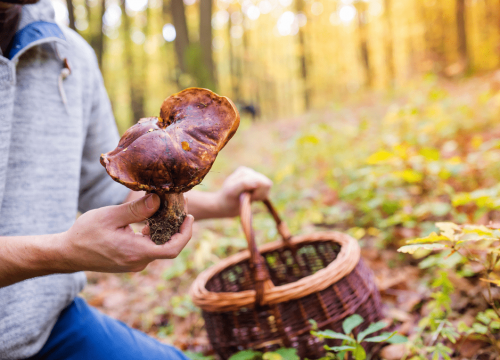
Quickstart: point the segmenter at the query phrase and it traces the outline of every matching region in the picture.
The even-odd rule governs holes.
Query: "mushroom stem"
[[[157,193],[161,201],[159,210],[150,218],[148,219],[148,223],[152,241],[159,245],[165,244],[174,234],[178,233],[181,226],[186,216],[185,206],[183,193]]]

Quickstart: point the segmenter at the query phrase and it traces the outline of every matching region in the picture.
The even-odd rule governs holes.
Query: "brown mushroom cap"
[[[154,117],[141,119],[137,124],[128,129],[122,137],[116,149],[101,156],[101,163],[113,179],[133,190],[142,190],[165,193],[178,193],[187,191],[201,182],[210,169],[218,153],[233,136],[239,126],[239,115],[233,103],[227,97],[221,97],[209,90],[198,88],[189,88],[167,98],[162,104],[159,118]]]

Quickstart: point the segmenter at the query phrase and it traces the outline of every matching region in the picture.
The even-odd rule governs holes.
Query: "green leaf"
[[[184,352],[184,354],[185,356],[192,360],[215,360],[214,356],[204,356],[204,355],[200,353],[190,352],[192,351],[188,351]]]
[[[455,239],[455,235],[454,237],[455,231],[460,231],[460,227],[458,225],[451,222],[438,222],[434,225],[440,229],[442,235],[449,239],[450,240],[454,241]]]
[[[490,318],[490,319],[495,320],[499,319],[498,315],[496,313],[493,309],[488,309],[484,311],[484,314]]]
[[[262,357],[262,353],[257,351],[249,350],[245,350],[237,353],[233,355],[228,359],[231,360],[257,360],[261,358]]]
[[[184,318],[188,316],[191,312],[190,310],[182,306],[180,306],[172,309],[172,313],[177,316]]]
[[[446,327],[442,329],[441,334],[441,335],[445,337],[451,342],[454,344],[455,344],[457,339],[458,339],[459,335],[452,327]]]
[[[451,210],[452,209],[450,204],[446,202],[434,202],[430,204],[431,206],[431,213],[434,215],[439,217],[447,215]]]
[[[293,348],[281,348],[275,351],[275,353],[279,354],[285,360],[300,360],[300,358],[297,354],[297,349]]]
[[[451,360],[450,356],[453,352],[453,350],[446,346],[441,343],[437,343],[434,349],[433,355],[432,359],[435,360],[434,359],[438,360],[440,356],[444,359],[447,360]]]
[[[320,141],[316,136],[312,135],[308,134],[310,135],[305,135],[300,138],[299,138],[297,142],[300,144],[308,144],[306,143],[315,144],[319,144],[320,142]]]
[[[349,350],[354,350],[357,348],[354,346],[344,345],[342,346],[335,346],[333,347],[325,346],[325,349],[328,350],[337,352]]]
[[[281,355],[275,352],[266,352],[262,357],[263,360],[285,360]]]
[[[317,322],[313,319],[309,319],[308,321],[311,325],[313,327],[310,329],[314,331],[317,330],[318,328]]]
[[[356,341],[352,338],[344,334],[335,332],[331,330],[323,330],[325,331],[313,332],[312,333],[313,335],[321,338],[334,339],[346,340],[348,343],[352,343]]]
[[[488,328],[485,326],[479,323],[474,323],[472,326],[472,328],[476,333],[486,335],[488,331]]]
[[[476,234],[479,236],[489,238],[493,238],[497,237],[494,235],[496,235],[494,230],[490,229],[483,225],[478,226],[474,225],[465,225],[463,231],[463,233],[468,234]]]
[[[403,246],[397,250],[399,252],[411,254],[415,253],[416,251],[420,249],[433,250],[441,250],[448,247],[446,245],[437,243],[432,243],[434,244],[423,244],[407,245]]]
[[[408,338],[405,336],[398,334],[396,334],[388,339],[387,342],[391,344],[399,344],[406,343],[408,342]]]
[[[402,171],[397,171],[393,172],[394,175],[399,178],[409,183],[417,183],[423,180],[423,174],[419,172],[412,169],[406,169]]]
[[[500,321],[492,321],[490,324],[490,328],[494,330],[499,330],[500,328]]]
[[[384,322],[380,321],[382,322],[373,323],[368,326],[368,328],[358,334],[357,339],[358,343],[361,343],[366,336],[373,333],[378,331],[388,326],[388,324]]]
[[[480,321],[486,325],[488,325],[491,321],[491,320],[484,312],[480,312],[477,316],[476,319]]]
[[[432,148],[422,148],[419,152],[424,158],[431,161],[435,161],[439,160],[440,156],[440,154],[439,150]]]
[[[471,327],[470,329],[469,325],[468,327],[464,321],[460,321],[457,326],[457,330],[462,333],[470,333],[468,332],[473,331]]]
[[[342,326],[345,334],[351,334],[353,329],[363,323],[364,319],[359,315],[355,314],[350,316],[344,320]]]
[[[394,157],[394,154],[391,153],[385,150],[381,150],[373,154],[368,157],[367,162],[368,164],[372,165],[387,161],[388,160]]]
[[[441,241],[448,241],[450,240],[446,237],[441,235],[439,235],[434,232],[430,233],[427,237],[419,238],[407,241],[406,243],[407,245],[416,244],[420,244],[435,243]]]
[[[375,342],[379,343],[380,342],[384,342],[388,340],[397,333],[396,331],[392,333],[389,333],[387,332],[380,335],[364,339],[364,341],[369,342]]]
[[[366,353],[363,347],[359,344],[358,343],[354,351],[353,352],[353,356],[355,360],[365,360],[366,358]]]
[[[456,207],[465,205],[471,202],[472,200],[470,193],[457,193],[459,194],[455,194],[452,199],[452,205]]]

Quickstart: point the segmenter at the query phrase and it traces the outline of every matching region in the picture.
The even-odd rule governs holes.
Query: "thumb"
[[[152,216],[158,209],[160,205],[160,198],[155,194],[149,194],[140,199],[117,206],[116,205],[114,217],[117,223],[118,227],[123,227],[133,223],[141,222]]]

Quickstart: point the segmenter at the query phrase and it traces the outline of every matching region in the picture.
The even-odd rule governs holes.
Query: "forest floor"
[[[286,119],[252,121],[244,119],[235,137],[221,153],[212,170],[199,188],[203,190],[217,190],[224,178],[241,165],[252,167],[270,177],[275,182],[271,196],[294,234],[333,229],[346,232],[358,239],[362,248],[361,254],[373,272],[382,297],[387,320],[410,339],[409,344],[391,345],[382,350],[384,359],[500,359],[500,354],[495,315],[486,321],[482,315],[491,313],[490,298],[500,300],[499,288],[482,280],[485,269],[481,261],[468,261],[460,252],[420,250],[411,255],[396,251],[408,240],[438,232],[435,222],[487,224],[500,218],[500,190],[497,185],[500,178],[500,84],[492,74],[451,82],[428,78],[389,95],[371,93],[333,103],[330,108]],[[203,269],[244,248],[246,243],[237,218],[196,222],[192,241],[176,260],[153,261],[143,272],[132,274],[110,274],[88,273],[88,284],[82,295],[92,306],[165,342],[195,353],[209,353],[210,347],[199,311],[188,296],[189,286]],[[260,244],[276,239],[276,233],[271,220],[259,206],[255,206],[257,213],[254,222]],[[489,241],[488,247],[496,247],[499,242]],[[493,277],[499,270],[494,266],[490,273]]]

